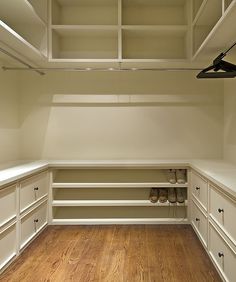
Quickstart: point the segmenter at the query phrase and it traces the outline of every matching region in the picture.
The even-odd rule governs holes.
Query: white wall
[[[223,154],[223,81],[197,80],[194,73],[154,72],[90,73],[60,72],[56,73],[49,73],[45,76],[40,76],[34,73],[24,73],[21,77],[21,113],[20,117],[21,137],[21,158],[72,159],[135,159],[140,158],[144,159],[155,158],[220,158]],[[158,102],[152,106],[145,104],[116,106],[106,105],[92,105],[82,106],[75,103],[67,104],[55,104],[55,98],[57,94],[65,100],[69,97],[68,93],[77,99],[77,94],[118,94],[143,95],[154,94]]]
[[[236,163],[236,80],[234,79],[228,79],[224,81],[224,158],[229,161]]]
[[[7,72],[2,71],[0,62],[0,163],[15,160],[17,160],[19,156],[19,116],[18,109],[19,105],[17,89],[17,73]]]

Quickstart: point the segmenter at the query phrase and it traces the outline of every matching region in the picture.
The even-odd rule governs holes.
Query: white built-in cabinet
[[[195,231],[224,281],[232,282],[235,281],[236,273],[236,226],[235,222],[236,206],[236,200],[223,191],[206,178],[193,170],[191,176],[191,189],[192,193],[191,216],[191,223]]]
[[[234,29],[236,13],[236,0],[127,0],[17,0],[1,0],[0,7],[0,30],[1,42],[35,62],[42,63],[43,58],[51,62],[67,62],[94,63],[98,62],[111,63],[126,63],[126,65],[133,65],[133,63],[157,63],[173,62],[184,63],[201,55],[212,57],[213,53],[218,54],[233,43],[236,35]]]
[[[28,177],[22,179],[13,184],[0,189],[0,264],[0,272],[4,270],[14,258],[16,258],[24,249],[43,229],[47,225],[48,219],[48,188],[49,190],[48,172],[44,171],[44,172]]]
[[[236,227],[234,217],[236,213],[236,199],[230,194],[215,184],[204,175],[186,166],[175,166],[135,165],[67,165],[52,166],[48,169],[19,179],[11,184],[1,187],[0,192],[0,271],[4,270],[44,228],[48,224],[64,225],[79,224],[161,224],[165,223],[178,224],[191,224],[223,280],[229,282],[234,282],[236,275]],[[150,203],[149,196],[151,188],[181,188],[186,200],[182,203]],[[167,171],[172,168],[180,168],[186,170],[186,184],[172,184],[168,182]]]

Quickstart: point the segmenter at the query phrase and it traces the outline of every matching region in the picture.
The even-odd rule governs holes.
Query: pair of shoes
[[[169,188],[168,191],[168,200],[170,203],[174,203],[179,202],[177,203],[182,203],[186,200],[185,199],[183,192],[183,188]]]
[[[169,169],[167,172],[167,178],[169,182],[169,183],[174,184],[177,182],[179,184],[185,184],[186,182],[186,171],[183,169],[176,169],[178,170],[173,169]]]
[[[164,203],[168,201],[167,200],[171,203],[176,203],[176,201],[179,203],[183,203],[185,200],[182,188],[152,188],[150,192],[149,198],[150,202],[155,203],[159,200],[160,203]]]
[[[168,191],[167,189],[163,188],[151,188],[150,194],[149,197],[150,202],[155,203],[159,200],[160,203],[165,203],[167,201]]]

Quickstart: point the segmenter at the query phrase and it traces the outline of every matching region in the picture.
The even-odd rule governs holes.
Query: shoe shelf
[[[126,183],[128,182],[121,183],[123,182],[117,183],[118,182],[108,183],[99,183],[101,182],[95,183],[66,183],[60,182],[58,183],[54,183],[52,184],[52,188],[62,189],[67,188],[87,188],[85,189],[94,188],[124,188],[122,187],[129,188],[172,188],[184,188],[188,187],[188,183],[182,184],[172,184],[168,182],[134,182]]]
[[[41,1],[40,9],[35,0],[23,1],[19,0],[13,1],[5,0],[1,0],[0,19],[0,33],[2,41],[7,44],[11,44],[16,47],[16,43],[19,47],[16,51],[20,51],[26,48],[28,54],[36,57],[40,55],[46,57],[47,55],[47,25],[46,21],[47,9],[45,0]],[[44,7],[45,9],[41,8]]]
[[[52,224],[90,224],[94,222],[107,224],[110,223],[133,223],[182,222],[186,222],[188,217],[188,183],[180,184],[172,184],[168,182],[168,169],[142,168],[113,168],[68,168],[70,169],[59,168],[52,171],[51,196],[51,220]],[[163,204],[158,200],[155,204],[149,200],[151,188],[182,188],[183,194],[185,199],[183,203],[171,203],[167,200]]]
[[[184,60],[188,57],[186,49],[188,44],[190,25],[187,15],[188,9],[188,1],[184,0],[176,0],[173,6],[173,1],[153,0],[140,1],[138,0],[80,0],[76,1],[72,0],[50,0],[49,19],[49,60],[55,62],[68,62],[72,61],[85,62],[95,61],[112,62],[129,62],[144,60]]]
[[[164,203],[159,202],[159,201],[155,203],[152,203],[148,200],[53,200],[52,204],[54,207],[59,206],[146,206],[150,207],[157,206],[163,207],[174,206],[187,206],[187,200],[184,201],[184,203],[180,203],[176,202],[177,203],[171,203],[168,201]]]
[[[100,222],[106,223],[107,219],[111,222],[117,222],[119,221],[124,222],[128,221],[135,220],[135,222],[140,223],[140,221],[151,222],[164,221],[171,219],[170,222],[172,222],[175,220],[180,221],[184,221],[186,218],[186,206],[176,207],[171,207],[167,206],[162,208],[154,206],[153,207],[139,206],[96,206],[61,206],[59,207],[53,207],[53,223],[64,222],[73,222],[77,222],[84,221],[84,223],[88,223],[92,221],[96,222]]]

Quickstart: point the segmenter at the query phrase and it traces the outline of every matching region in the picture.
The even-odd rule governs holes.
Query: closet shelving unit
[[[187,46],[189,42],[189,28],[190,24],[187,15],[187,1],[183,0],[174,1],[166,0],[148,0],[144,1],[136,0],[103,0],[99,1],[93,0],[50,0],[49,19],[49,61],[54,62],[128,62],[172,60],[185,60],[187,57]]]
[[[51,217],[52,224],[88,224],[131,223],[175,223],[173,222],[186,223],[188,220],[188,183],[182,184],[170,184],[167,179],[166,169],[158,169],[152,168],[148,169],[126,168],[124,169],[107,167],[103,168],[55,169],[51,172],[52,176],[51,193],[52,204]],[[185,199],[185,203],[162,203],[158,202],[153,204],[149,200],[150,188],[171,188],[182,188]]]
[[[192,49],[192,59],[196,59],[200,55],[206,56],[211,53],[211,57],[214,50],[217,55],[219,52],[219,48],[222,52],[224,48],[228,48],[236,36],[236,33],[234,28],[236,15],[236,0],[217,0],[213,1],[209,0],[193,0],[192,13],[192,34],[193,40]]]
[[[24,0],[26,1],[18,0],[13,1],[5,0],[1,0],[0,17],[0,31],[1,41],[9,46],[13,46],[16,51],[29,58],[37,60],[48,57],[47,56],[47,9],[46,0],[40,1],[42,5],[39,5],[39,1],[31,0]]]

